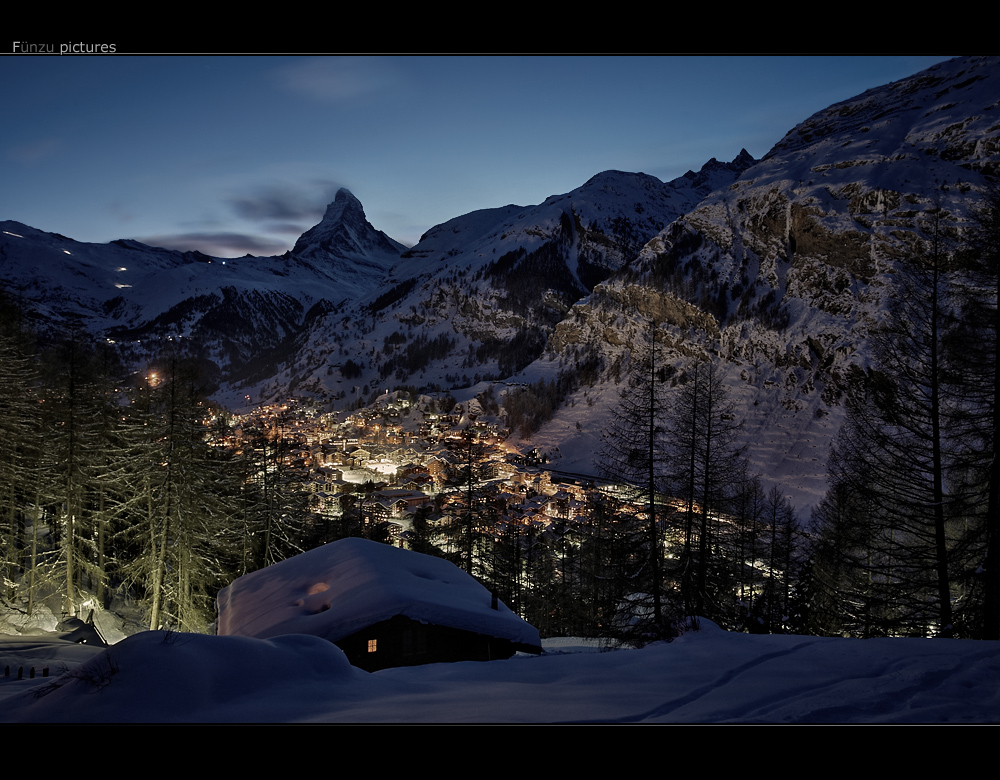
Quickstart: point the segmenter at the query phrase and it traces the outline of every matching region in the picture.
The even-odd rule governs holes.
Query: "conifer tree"
[[[734,537],[730,550],[733,572],[733,596],[736,607],[733,611],[733,619],[747,624],[751,615],[758,615],[761,611],[757,601],[757,594],[761,590],[764,578],[761,563],[766,558],[764,550],[766,504],[765,491],[758,476],[743,480],[735,495],[732,510]],[[758,631],[758,626],[749,625],[750,632]]]
[[[479,563],[479,551],[483,537],[483,517],[481,489],[484,463],[486,457],[485,448],[474,429],[467,427],[462,434],[460,451],[461,464],[458,477],[462,486],[463,502],[462,508],[454,514],[449,534],[452,549],[457,550],[457,562],[468,574],[475,574]]]
[[[20,311],[0,293],[0,406],[3,410],[0,420],[0,585],[6,598],[14,599],[15,585],[21,574],[33,572],[32,555],[32,535],[38,532],[39,504],[35,499],[40,482],[37,478],[37,463],[41,448],[41,441],[37,371],[30,353]],[[32,596],[29,592],[29,611]],[[37,545],[33,551],[37,558]]]
[[[308,509],[308,494],[302,483],[302,475],[291,466],[290,420],[287,411],[280,411],[268,430],[244,431],[241,456],[239,464],[243,471],[241,492],[245,539],[249,544],[246,567],[256,569],[271,565],[301,552],[307,548],[309,536],[308,522],[311,516]]]
[[[189,631],[203,630],[210,620],[215,592],[233,577],[241,558],[231,519],[240,515],[239,492],[228,456],[206,443],[206,408],[196,373],[190,364],[175,356],[168,359],[166,368],[150,378],[134,404],[132,447],[137,478],[131,507],[134,522],[129,525],[124,542],[134,552],[126,571],[148,605],[150,630],[165,625]]]
[[[859,376],[848,403],[848,416],[832,452],[830,470],[831,496],[818,515],[834,536],[842,533],[841,507],[846,499],[855,507],[853,542],[854,567],[868,574],[861,584],[865,606],[863,628],[865,635],[892,633],[951,636],[954,630],[953,607],[955,575],[966,563],[956,558],[966,498],[962,483],[957,421],[962,389],[946,369],[945,348],[950,333],[953,313],[950,302],[951,266],[941,243],[937,214],[932,211],[928,225],[931,240],[927,246],[897,268],[885,321],[872,334],[873,367],[867,374]],[[858,588],[854,576],[843,585]]]
[[[767,576],[764,587],[764,628],[767,633],[774,633],[783,630],[790,616],[791,589],[794,576],[793,567],[793,552],[796,523],[793,508],[787,497],[783,495],[779,486],[775,485],[767,492],[764,517],[767,527],[765,556]]]
[[[961,429],[967,473],[966,480],[977,498],[971,508],[983,537],[980,543],[982,563],[982,596],[976,595],[976,601],[981,601],[981,614],[970,616],[962,621],[971,625],[973,635],[986,639],[1000,639],[1000,189],[993,187],[987,191],[983,201],[974,213],[972,225],[958,253],[962,303],[960,326],[952,344],[957,372],[961,378],[965,416]]]
[[[641,536],[644,530],[634,522],[631,514],[621,511],[620,503],[601,491],[594,491],[588,499],[589,510],[580,545],[581,576],[582,586],[580,597],[586,607],[588,629],[587,635],[606,636],[610,633],[617,613],[629,594],[632,575],[635,570],[635,550],[642,549]]]
[[[695,362],[686,380],[675,392],[670,409],[669,448],[669,469],[672,494],[684,502],[684,541],[678,576],[688,615],[721,618],[729,598],[723,591],[733,588],[732,572],[723,553],[718,517],[731,509],[731,500],[747,474],[745,446],[742,440],[742,424],[734,404],[730,399],[716,358]]]
[[[660,522],[663,514],[662,500],[665,487],[666,458],[668,450],[666,417],[668,410],[666,384],[671,372],[662,362],[662,347],[657,344],[658,322],[651,321],[642,346],[631,353],[627,382],[618,403],[612,410],[609,424],[603,436],[598,465],[602,476],[634,494],[635,521],[645,527],[642,537],[642,556],[636,563],[635,581],[640,584],[627,604],[648,599],[649,604],[638,609],[649,614],[641,631],[648,632],[648,638],[661,638],[672,634],[664,605],[662,568],[663,550]]]
[[[887,578],[892,566],[881,566],[882,574],[876,569],[875,563],[884,563],[885,550],[881,554],[876,543],[877,515],[867,493],[856,491],[852,485],[842,481],[832,484],[814,512],[813,523],[819,530],[812,543],[810,576],[813,583],[813,591],[809,606],[809,632],[830,636],[853,636],[865,638],[884,635],[884,612],[888,601]]]
[[[104,586],[104,573],[98,563],[99,558],[96,543],[101,521],[96,512],[107,445],[101,425],[104,418],[101,408],[104,399],[97,386],[93,351],[86,342],[81,329],[77,328],[43,358],[48,370],[43,426],[46,444],[41,461],[45,500],[54,518],[58,553],[52,560],[51,575],[58,571],[63,581],[65,615],[75,616],[79,591],[85,584],[96,589]]]

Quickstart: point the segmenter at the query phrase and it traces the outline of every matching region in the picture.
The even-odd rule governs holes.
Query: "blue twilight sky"
[[[339,187],[348,187],[361,201],[371,224],[408,245],[435,224],[476,209],[514,204],[530,205],[577,187],[605,169],[641,171],[667,181],[714,158],[729,161],[744,148],[759,159],[795,125],[831,104],[920,71],[945,56],[641,56],[637,57],[277,56],[228,56],[70,57],[10,56],[0,59],[3,119],[0,123],[0,216],[83,241],[106,242],[120,238],[223,256],[281,253],[318,220]]]

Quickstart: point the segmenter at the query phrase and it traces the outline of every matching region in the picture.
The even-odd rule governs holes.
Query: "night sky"
[[[910,76],[947,56],[822,57],[679,57],[227,56],[62,57],[10,56],[0,59],[4,119],[0,124],[0,216],[83,241],[106,242],[121,238],[226,257],[284,253],[304,230],[316,223],[340,186],[359,197],[373,226],[410,245],[432,226],[473,210],[510,204],[529,205],[571,190],[605,169],[641,171],[667,181],[714,158],[730,161],[744,148],[759,159],[791,129],[817,111],[876,86]]]

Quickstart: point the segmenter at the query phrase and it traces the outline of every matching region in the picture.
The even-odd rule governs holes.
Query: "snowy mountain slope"
[[[298,359],[261,395],[276,394],[290,383],[319,392],[343,392],[344,384],[371,386],[389,381],[415,384],[470,385],[482,377],[500,378],[516,373],[540,354],[551,331],[577,301],[637,254],[648,239],[718,186],[729,184],[754,160],[744,151],[731,164],[711,160],[698,173],[690,172],[668,184],[646,174],[605,171],[568,194],[551,196],[538,206],[509,206],[473,212],[430,229],[416,246],[404,252],[382,286],[350,307],[339,307],[315,322],[308,337],[303,337]],[[352,369],[346,377],[341,369],[349,359]]]
[[[86,244],[13,222],[0,222],[0,285],[32,309],[36,326],[43,332],[62,329],[70,319],[82,322],[91,332],[119,343],[129,343],[133,361],[154,355],[168,338],[183,344],[195,353],[208,355],[225,373],[245,373],[249,364],[263,353],[288,343],[316,313],[374,290],[405,248],[371,227],[357,198],[342,188],[321,222],[301,236],[293,251],[281,257],[212,258],[197,252],[182,252],[151,247],[132,240],[120,240],[104,245]],[[268,372],[266,361],[256,369]]]
[[[649,242],[634,261],[598,287],[557,326],[543,359],[566,361],[583,350],[600,355],[608,377],[626,368],[628,354],[654,318],[662,323],[672,362],[679,365],[697,356],[721,355],[733,397],[743,403],[754,465],[787,488],[795,483],[800,505],[814,503],[825,492],[825,464],[830,441],[840,426],[845,375],[867,362],[866,333],[882,308],[885,275],[926,238],[930,209],[939,207],[944,228],[961,229],[981,192],[1000,170],[1000,61],[994,58],[957,59],[833,106],[801,123],[729,187],[719,189]],[[614,403],[613,381],[605,385],[605,403]]]
[[[330,398],[344,395],[344,383],[375,386],[384,382],[471,384],[476,375],[508,377],[540,354],[553,327],[577,300],[635,255],[650,237],[717,187],[729,183],[754,160],[745,151],[731,163],[711,162],[667,184],[647,175],[610,171],[598,175],[573,192],[551,197],[535,207],[509,206],[470,213],[433,228],[409,251],[370,225],[359,202],[347,189],[339,191],[320,222],[300,237],[292,251],[280,257],[211,258],[200,253],[158,249],[130,239],[94,246],[8,221],[0,234],[0,284],[34,311],[40,331],[58,331],[71,319],[82,323],[94,334],[123,345],[128,362],[141,364],[171,342],[216,364],[223,386],[219,399],[241,402],[249,390],[255,400],[303,389]],[[340,368],[349,362],[353,370],[348,378]]]

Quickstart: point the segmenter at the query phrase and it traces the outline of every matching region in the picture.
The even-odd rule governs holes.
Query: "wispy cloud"
[[[266,185],[256,187],[253,191],[236,197],[229,198],[228,202],[238,216],[256,222],[271,220],[293,221],[298,220],[317,220],[322,217],[327,204],[333,200],[340,185],[330,180],[313,181],[312,186]]]
[[[310,99],[325,102],[338,102],[390,89],[401,80],[397,66],[388,59],[376,56],[336,56],[309,58],[272,71],[273,80],[282,88]]]
[[[238,195],[225,199],[237,216],[254,224],[254,229],[273,235],[287,235],[295,238],[320,221],[328,204],[333,201],[341,184],[329,179],[315,179],[299,184],[275,184],[257,185]]]
[[[297,238],[307,229],[313,225],[310,225],[304,229],[302,223],[284,222],[273,222],[266,225],[268,233],[275,233],[293,236]]]
[[[288,244],[265,237],[233,232],[192,232],[175,234],[138,237],[138,241],[153,246],[184,251],[197,250],[214,257],[235,257],[247,254],[258,255],[273,255],[282,253],[290,248]]]

